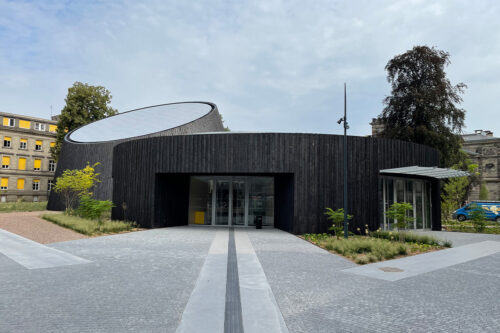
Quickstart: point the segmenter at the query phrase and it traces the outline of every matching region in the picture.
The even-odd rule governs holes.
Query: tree
[[[83,169],[64,170],[61,176],[57,178],[54,188],[55,192],[61,195],[64,199],[66,212],[71,211],[74,207],[75,202],[82,197],[91,195],[90,189],[100,180],[98,179],[99,173],[95,173],[95,167],[100,163],[96,163],[91,166],[89,164]]]
[[[63,139],[67,132],[89,123],[117,114],[118,111],[109,106],[112,97],[109,91],[105,88],[101,86],[94,86],[79,82],[75,82],[68,90],[67,96],[65,100],[66,104],[62,110],[58,120],[56,142],[55,146],[51,148],[51,153],[54,159],[58,159],[62,145]]]
[[[465,165],[457,164],[452,167],[454,169],[460,169],[468,171],[470,175],[469,177],[458,177],[449,179],[443,186],[443,190],[441,193],[441,207],[443,220],[448,220],[452,212],[461,207],[463,203],[467,200],[471,185],[475,183],[479,175],[477,171],[479,165],[470,163],[470,160],[467,160]]]
[[[413,211],[413,207],[410,203],[402,202],[394,202],[389,208],[386,212],[387,218],[392,219],[396,221],[396,226],[398,230],[399,239],[402,243],[405,238],[404,231],[408,226],[408,222],[414,221],[414,218],[409,216],[409,211]]]
[[[344,226],[343,227],[344,219],[344,209],[342,208],[338,209],[335,211],[332,209],[327,207],[325,213],[323,214],[327,215],[327,219],[331,220],[333,223],[329,230],[334,232],[337,239],[341,239],[340,238],[343,232]],[[347,219],[351,220],[353,216],[348,214]]]
[[[459,134],[464,124],[465,110],[457,107],[462,101],[461,95],[467,86],[463,83],[452,85],[446,75],[444,68],[450,64],[449,53],[426,46],[416,46],[411,50],[396,56],[388,62],[385,68],[387,72],[387,79],[392,88],[391,95],[387,96],[383,102],[385,106],[379,118],[384,126],[381,137],[396,139],[423,144],[438,149],[441,154],[441,165],[447,167],[457,163],[461,155],[460,150],[462,140]]]

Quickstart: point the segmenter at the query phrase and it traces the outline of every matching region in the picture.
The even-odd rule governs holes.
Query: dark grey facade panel
[[[133,220],[145,227],[161,227],[186,224],[190,175],[216,174],[223,175],[264,175],[273,176],[275,180],[275,227],[297,234],[309,232],[325,232],[331,224],[324,215],[325,207],[341,208],[343,204],[342,136],[332,135],[272,133],[225,133],[221,134],[203,134],[142,139],[121,143],[114,148],[113,171],[113,199],[116,206],[113,210],[113,218]],[[438,166],[439,156],[437,151],[429,147],[405,142],[367,137],[348,137],[349,170],[348,175],[349,201],[349,213],[355,216],[349,228],[353,230],[366,224],[373,230],[380,226],[380,199],[379,170],[412,165],[427,166]],[[438,204],[433,202],[433,216],[437,214]],[[127,207],[126,212],[121,208],[124,202]]]
[[[55,174],[55,178],[59,177],[65,169],[81,169],[88,164],[101,163],[96,168],[96,172],[100,173],[99,179],[102,181],[93,188],[94,198],[101,200],[112,200],[113,190],[112,168],[113,158],[113,149],[118,144],[129,141],[143,138],[184,135],[203,132],[212,132],[225,131],[216,105],[209,103],[205,103],[211,106],[212,110],[202,117],[180,126],[173,128],[139,137],[118,140],[93,143],[84,143],[76,142],[66,139],[71,135],[71,131],[65,138],[62,147]],[[49,197],[47,209],[52,210],[62,210],[65,208],[61,199],[58,194],[52,191]],[[140,173],[142,163],[132,166],[136,174]],[[154,161],[154,152],[150,152],[149,161]]]

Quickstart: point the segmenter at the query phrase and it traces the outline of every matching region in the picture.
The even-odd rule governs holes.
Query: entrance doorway
[[[274,226],[274,177],[242,176],[190,176],[189,209],[188,216],[189,224],[223,226],[254,226],[256,216],[262,216],[262,221],[264,226]]]

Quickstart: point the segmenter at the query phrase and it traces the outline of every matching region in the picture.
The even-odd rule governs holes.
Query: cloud
[[[468,129],[489,128],[500,135],[500,125],[489,121],[498,111],[494,100],[500,84],[500,47],[498,18],[500,10],[496,2],[469,3],[452,1],[376,1],[336,2],[328,0],[304,1],[180,1],[32,2],[8,2],[0,1],[0,110],[47,117],[50,104],[58,111],[62,108],[67,89],[75,80],[106,86],[113,94],[113,105],[121,111],[154,104],[187,100],[207,100],[216,102],[232,130],[298,131],[307,132],[341,133],[342,128],[335,123],[342,113],[343,81],[348,83],[351,134],[363,135],[370,134],[369,121],[382,110],[381,100],[390,92],[383,68],[388,60],[418,44],[428,44],[450,52],[452,63],[448,70],[452,83],[463,82],[469,85],[462,105],[469,111],[466,121]]]

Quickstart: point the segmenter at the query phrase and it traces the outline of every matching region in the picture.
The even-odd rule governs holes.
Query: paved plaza
[[[500,253],[491,250],[500,240],[500,236],[436,233],[437,237],[453,240],[457,250],[461,245],[490,249],[467,261],[392,281],[351,272],[357,265],[339,256],[331,254],[295,236],[276,229],[257,230],[241,228],[176,227],[48,244],[45,249],[37,250],[38,256],[57,254],[76,258],[73,263],[42,268],[30,268],[18,262],[11,254],[0,253],[0,332],[224,332],[274,332],[498,332],[500,327]]]

